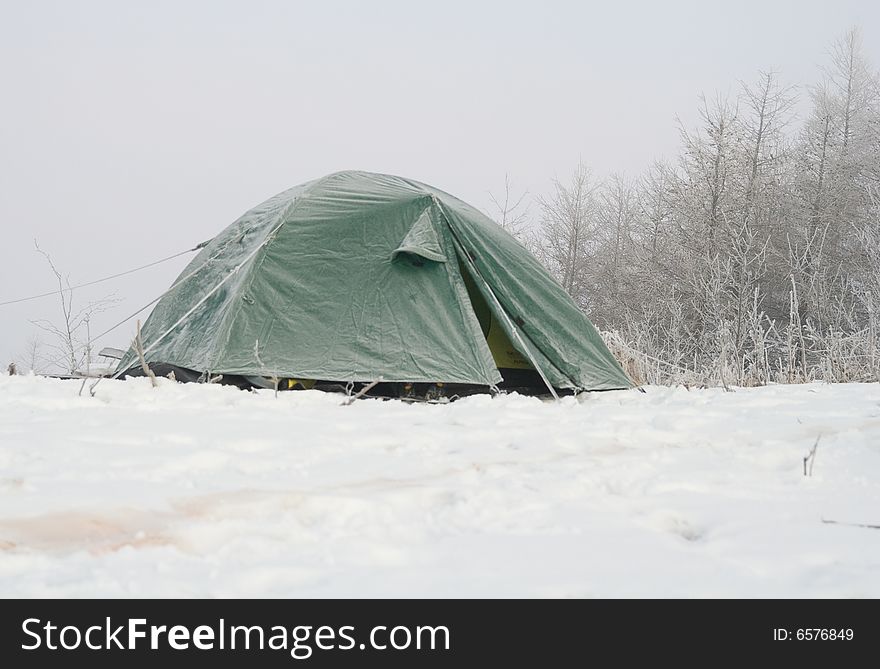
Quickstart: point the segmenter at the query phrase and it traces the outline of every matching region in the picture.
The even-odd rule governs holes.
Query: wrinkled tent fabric
[[[141,331],[148,362],[219,374],[349,381],[447,382],[493,386],[502,380],[470,301],[463,271],[467,271],[510,340],[522,342],[531,350],[521,352],[533,359],[556,388],[589,390],[621,389],[632,385],[586,316],[525,248],[482,213],[450,195],[418,182],[394,176],[349,171],[336,173],[282,192],[246,213],[207,244],[158,303]],[[117,368],[125,371],[138,363],[130,350]]]

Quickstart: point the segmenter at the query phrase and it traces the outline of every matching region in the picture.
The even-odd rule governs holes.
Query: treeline
[[[681,150],[675,161],[653,164],[638,178],[615,176],[598,182],[582,164],[567,181],[556,181],[551,195],[537,199],[537,218],[530,226],[521,212],[523,202],[498,201],[499,222],[519,236],[550,270],[601,330],[638,382],[753,385],[779,381],[880,381],[880,78],[863,54],[859,32],[855,29],[833,44],[818,84],[799,90],[783,86],[776,72],[765,72],[731,96],[702,100],[699,128],[681,128]],[[795,105],[809,111],[797,119]]]

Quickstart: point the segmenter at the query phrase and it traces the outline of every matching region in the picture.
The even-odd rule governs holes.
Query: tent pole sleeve
[[[555,400],[559,401],[559,396],[548,379],[538,363],[530,347],[520,335],[519,330],[509,317],[491,287],[479,271],[453,231],[453,238],[459,251],[459,255],[464,257],[474,276],[478,277],[491,297],[499,314],[501,314],[523,351],[528,357],[530,361]]]

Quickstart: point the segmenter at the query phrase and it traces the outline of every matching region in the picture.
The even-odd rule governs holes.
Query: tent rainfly
[[[345,170],[287,190],[245,213],[206,245],[158,303],[142,329],[143,357],[158,374],[174,370],[178,380],[223,376],[226,382],[265,385],[268,378],[283,388],[382,380],[391,388],[411,388],[415,383],[475,390],[511,387],[558,391],[623,389],[633,386],[588,319],[532,255],[519,242],[475,208],[433,187],[402,177]],[[132,376],[141,373],[138,356],[130,349],[116,368]]]

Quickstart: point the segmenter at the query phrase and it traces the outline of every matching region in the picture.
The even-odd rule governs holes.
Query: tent
[[[482,389],[508,386],[578,390],[622,389],[632,385],[589,320],[532,255],[520,243],[477,209],[433,187],[403,177],[345,170],[290,189],[251,209],[206,244],[158,303],[142,329],[144,359],[159,372],[175,371],[177,378],[220,377],[246,384],[271,378],[283,388],[320,383],[373,382],[407,384],[453,384]],[[130,349],[116,369],[139,374],[138,357]]]

